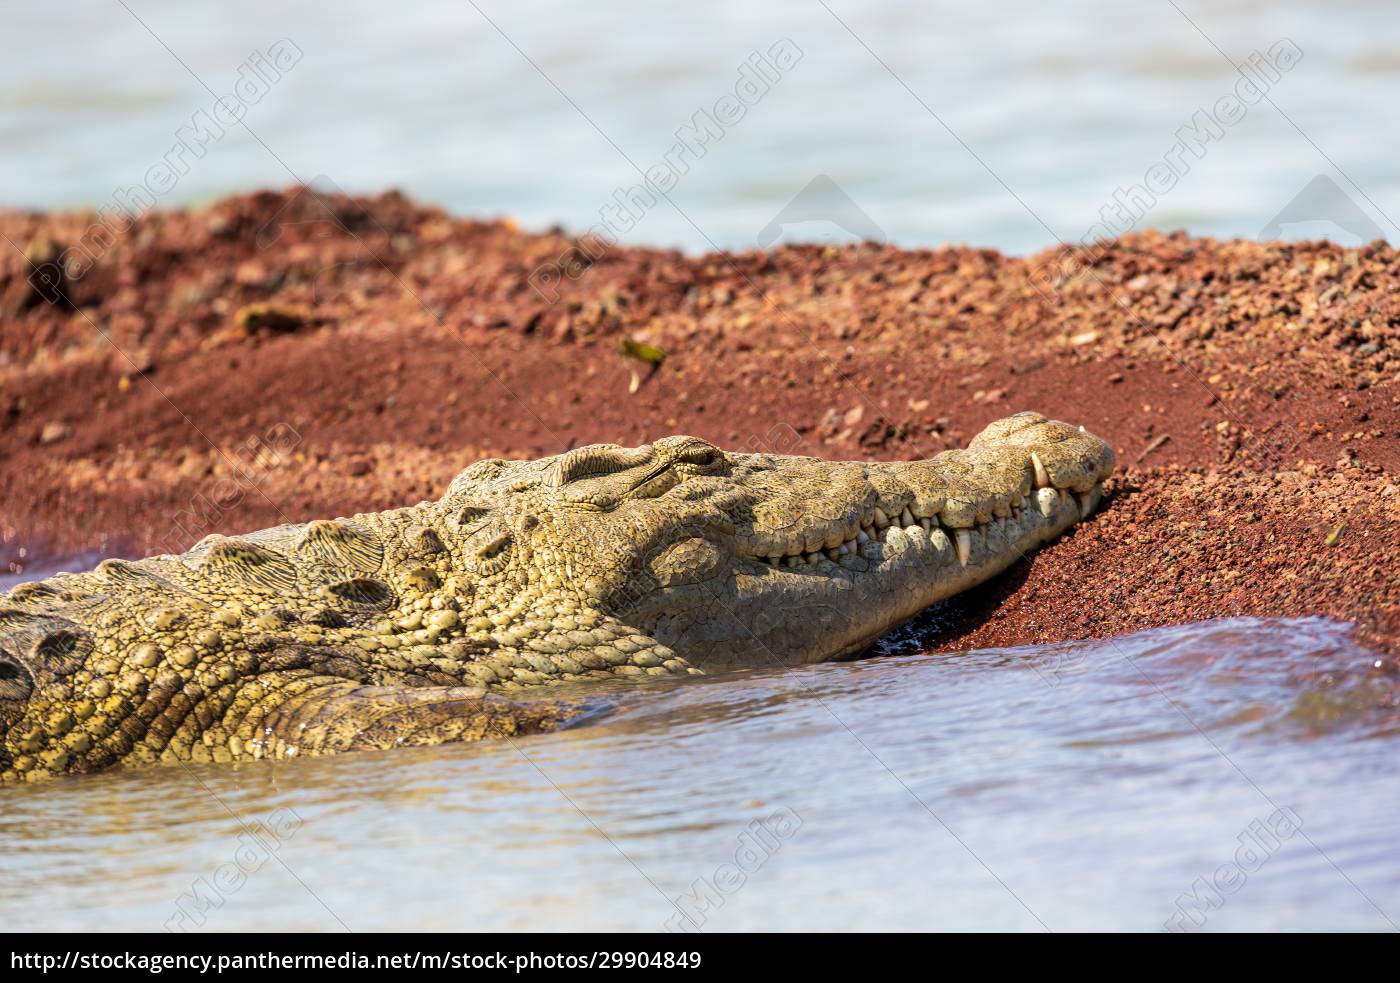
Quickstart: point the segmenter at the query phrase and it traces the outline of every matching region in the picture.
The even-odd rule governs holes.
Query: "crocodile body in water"
[[[904,463],[830,462],[808,457],[727,453],[696,437],[668,437],[637,449],[597,444],[534,461],[482,460],[458,475],[441,499],[391,511],[277,527],[240,537],[209,536],[184,555],[105,561],[94,570],[19,586],[0,599],[0,779],[15,781],[145,762],[240,760],[513,736],[557,727],[589,711],[588,700],[550,697],[548,687],[587,679],[676,675],[823,661],[851,654],[929,605],[986,580],[1091,513],[1115,461],[1108,445],[1078,428],[1024,412],[992,424],[963,449]]]

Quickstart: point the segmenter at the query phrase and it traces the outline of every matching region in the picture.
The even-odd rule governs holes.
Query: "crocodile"
[[[608,690],[593,681],[687,676],[740,668],[787,666],[850,657],[933,603],[982,583],[1094,512],[1115,462],[1111,447],[1082,428],[1024,412],[990,424],[965,447],[911,462],[833,462],[806,456],[726,452],[695,436],[670,436],[639,447],[588,445],[533,461],[480,460],[456,476],[440,499],[389,511],[275,527],[241,536],[210,535],[183,554],[105,560],[92,570],[21,585],[0,596],[0,778],[11,783],[153,762],[236,761],[519,736],[564,727],[608,712]]]

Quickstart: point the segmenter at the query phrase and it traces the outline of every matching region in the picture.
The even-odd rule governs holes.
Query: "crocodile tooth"
[[[1037,506],[1042,515],[1048,518],[1053,515],[1059,494],[1053,488],[1041,488],[1036,492],[1035,497]]]
[[[807,553],[805,557],[807,563],[813,565],[817,563],[821,557],[821,554],[815,551]]]
[[[956,548],[960,564],[965,568],[968,564],[970,559],[971,549],[971,531],[967,529],[957,529],[955,535]]]
[[[899,518],[900,525],[903,527],[907,527],[915,524],[915,520],[909,508],[906,505]]]
[[[858,541],[853,538],[842,543],[840,548],[843,553],[850,553],[855,552],[858,546]]]
[[[770,565],[777,566],[781,564],[782,557],[778,556],[770,556],[765,559]]]
[[[871,538],[864,528],[856,533],[855,541],[859,546],[869,542]]]
[[[1094,505],[1091,501],[1091,493],[1075,493],[1075,497],[1078,504],[1081,519],[1087,519],[1091,513]]]
[[[1032,451],[1030,456],[1032,461],[1035,472],[1035,487],[1040,488],[1049,487],[1051,483],[1047,472],[1036,451]]]
[[[890,520],[883,510],[876,506],[874,510],[874,524],[876,528],[882,530],[891,524]]]

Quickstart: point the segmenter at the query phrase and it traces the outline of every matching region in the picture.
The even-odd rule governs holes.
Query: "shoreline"
[[[731,255],[610,247],[575,280],[564,262],[553,304],[531,285],[531,274],[586,244],[560,233],[523,233],[511,223],[462,220],[395,195],[331,199],[289,190],[231,197],[201,209],[150,212],[110,242],[90,270],[61,286],[75,307],[48,304],[27,281],[24,257],[8,245],[0,259],[0,569],[39,549],[51,556],[109,546],[130,556],[185,549],[204,535],[402,505],[440,494],[455,472],[483,456],[534,456],[589,442],[637,443],[670,433],[693,433],[728,447],[841,458],[906,459],[962,445],[988,421],[1026,408],[1080,424],[1110,440],[1120,456],[1114,486],[1094,520],[952,605],[953,623],[935,650],[1057,642],[1232,615],[1326,615],[1358,625],[1357,639],[1387,655],[1374,670],[1394,680],[1400,637],[1400,256],[1392,246],[1219,241],[1145,232],[1087,248],[1011,258],[988,249],[800,246]],[[0,211],[0,231],[41,265],[81,238],[92,214]],[[623,338],[661,349],[659,368],[618,353]]]

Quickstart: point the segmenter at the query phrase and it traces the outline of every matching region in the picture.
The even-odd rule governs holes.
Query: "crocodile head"
[[[458,477],[443,500],[463,534],[463,559],[480,593],[492,596],[494,610],[508,610],[522,594],[562,595],[602,611],[664,645],[701,670],[825,661],[852,652],[929,605],[986,579],[1091,512],[1114,459],[1106,443],[1073,427],[1024,413],[991,425],[964,450],[945,452],[930,460],[899,463],[832,462],[809,457],[728,453],[697,437],[668,437],[642,447],[588,446],[536,462],[481,461]]]
[[[850,654],[929,605],[987,579],[1092,512],[1114,460],[1109,446],[1079,428],[1021,413],[990,425],[965,449],[904,463],[831,462],[808,457],[727,453],[696,437],[668,437],[638,448],[596,444],[532,462],[480,461],[458,476],[441,499],[394,511],[276,528],[238,538],[210,537],[182,556],[104,562],[94,571],[17,588],[0,608],[0,774],[11,779],[90,770],[125,761],[235,759],[503,736],[551,727],[579,711],[566,703],[527,698],[551,685],[597,678],[664,675],[815,662]]]

